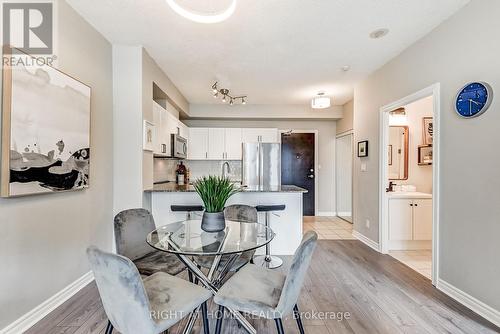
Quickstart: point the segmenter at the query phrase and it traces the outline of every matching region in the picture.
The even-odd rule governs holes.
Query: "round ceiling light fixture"
[[[383,28],[382,28],[374,31],[369,34],[369,37],[373,39],[377,39],[381,38],[385,36],[389,33],[389,29]]]
[[[314,109],[323,109],[327,108],[331,106],[331,101],[330,97],[327,96],[326,97],[324,92],[319,92],[316,97],[314,97],[311,101],[311,107]]]
[[[235,12],[237,0],[232,0],[229,6],[221,11],[217,12],[213,12],[205,14],[194,12],[187,9],[178,4],[176,0],[166,0],[167,4],[179,15],[189,20],[199,23],[203,23],[207,24],[214,23],[218,23],[223,21],[227,19]]]

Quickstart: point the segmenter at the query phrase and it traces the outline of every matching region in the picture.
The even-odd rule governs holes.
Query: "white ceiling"
[[[215,24],[202,24],[189,21],[175,14],[163,0],[67,0],[75,9],[113,43],[142,44],[189,101],[196,104],[217,103],[212,97],[210,87],[214,80],[218,80],[235,94],[247,94],[249,104],[309,104],[312,96],[322,89],[332,96],[334,105],[341,105],[351,99],[354,84],[381,66],[427,33],[466,4],[467,0],[239,0],[234,15],[224,22]],[[390,28],[390,34],[379,40],[369,39],[368,34],[378,28]],[[206,0],[183,0],[179,3],[195,8],[205,8]],[[343,65],[349,65],[351,69],[348,73],[340,70]],[[228,0],[210,0],[214,3],[228,3]]]

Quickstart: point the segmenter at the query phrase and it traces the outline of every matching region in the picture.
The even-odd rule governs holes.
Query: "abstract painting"
[[[32,63],[26,65],[21,62],[5,66],[3,70],[2,158],[1,179],[1,197],[9,197],[83,189],[89,187],[90,149],[90,104],[91,90],[88,86],[50,66]]]

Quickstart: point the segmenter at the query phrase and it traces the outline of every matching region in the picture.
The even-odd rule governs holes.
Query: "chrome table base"
[[[264,267],[270,269],[274,269],[279,267],[283,264],[283,260],[280,258],[276,256],[266,255],[258,255],[260,256],[255,256],[253,259],[254,264],[258,266]]]

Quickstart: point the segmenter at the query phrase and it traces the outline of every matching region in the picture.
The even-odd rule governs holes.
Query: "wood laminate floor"
[[[455,334],[486,333],[500,333],[500,328],[493,325],[434,288],[429,280],[388,255],[381,255],[358,241],[352,240],[320,240],[300,297],[299,306],[303,314],[306,333],[315,334],[356,333],[384,334],[401,333],[451,333]],[[27,334],[104,333],[106,319],[95,284],[93,282],[25,333]],[[274,322],[265,320],[251,320],[259,333],[276,333]],[[223,326],[223,333],[244,333],[243,329],[238,329],[234,320],[226,320]],[[285,319],[285,333],[299,333],[293,319]],[[199,321],[193,333],[202,333]],[[180,333],[180,327],[176,326],[169,333]],[[211,332],[215,323],[211,320]]]

